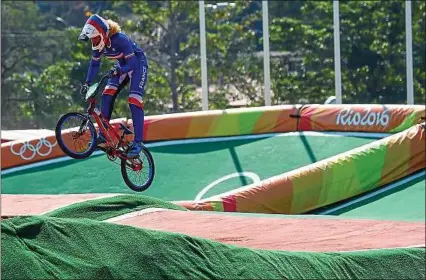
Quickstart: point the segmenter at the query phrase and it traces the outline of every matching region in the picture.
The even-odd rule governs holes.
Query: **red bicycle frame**
[[[88,100],[89,104],[89,108],[87,109],[87,113],[91,115],[95,120],[98,125],[99,128],[105,136],[107,140],[108,146],[113,147],[115,143],[119,145],[123,144],[122,143],[122,139],[116,131],[111,125],[107,119],[103,116],[101,112],[97,107],[97,100],[93,97],[89,99]],[[114,142],[114,137],[118,140],[116,141],[118,142]]]
[[[87,99],[89,106],[87,110],[87,116],[91,115],[95,120],[100,130],[106,138],[107,144],[111,149],[100,148],[108,153],[108,157],[111,160],[116,157],[123,159],[130,159],[118,148],[122,147],[124,148],[126,143],[123,141],[124,135],[130,133],[125,133],[127,128],[125,128],[121,137],[118,133],[109,122],[102,114],[97,106],[96,93],[95,95]],[[134,170],[141,170],[141,165],[136,163],[136,165],[131,165]],[[102,82],[108,75],[103,76],[96,89],[95,93],[97,92]],[[117,142],[113,141],[116,137]]]
[[[113,158],[107,157],[113,161],[117,157],[127,160],[128,158],[118,149],[120,146],[124,146],[123,143],[124,131],[121,138],[115,129],[110,125],[106,118],[102,115],[101,111],[97,107],[97,99],[93,98],[88,99],[89,105],[90,103],[87,113],[93,117],[98,125],[100,129],[106,137],[108,145],[114,148],[109,151],[102,149]],[[130,165],[127,163],[125,163],[135,171],[141,170],[143,165],[138,162],[134,162],[132,158],[132,162]],[[114,144],[113,137],[117,139],[116,147]]]

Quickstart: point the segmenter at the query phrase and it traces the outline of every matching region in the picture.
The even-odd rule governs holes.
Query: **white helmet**
[[[109,48],[111,45],[110,39],[108,36],[110,30],[107,21],[98,15],[94,14],[89,17],[84,26],[80,34],[78,39],[84,41],[91,39],[92,45],[92,50],[97,50],[102,51],[106,44]]]

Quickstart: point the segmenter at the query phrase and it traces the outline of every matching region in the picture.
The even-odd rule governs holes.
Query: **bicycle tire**
[[[94,125],[91,120],[87,116],[77,112],[70,112],[63,115],[59,118],[55,128],[55,134],[57,142],[62,151],[68,156],[75,159],[84,159],[88,157],[95,151],[96,147],[96,140],[97,134]],[[88,123],[88,127],[91,133],[91,143],[89,149],[82,153],[77,153],[70,150],[67,146],[63,138],[61,131],[62,124],[70,117],[77,117],[82,119],[82,121],[86,120]]]
[[[124,181],[128,187],[134,191],[138,192],[142,192],[148,189],[151,185],[153,181],[155,174],[155,163],[151,153],[150,152],[146,147],[143,147],[142,151],[140,152],[142,153],[146,156],[150,167],[150,175],[147,181],[142,185],[137,185],[132,182],[129,177],[127,172],[126,163],[127,159],[122,159],[121,162],[121,173]]]

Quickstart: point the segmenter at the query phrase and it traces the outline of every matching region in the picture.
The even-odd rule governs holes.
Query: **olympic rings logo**
[[[21,143],[15,143],[11,145],[11,152],[16,155],[20,156],[23,160],[29,160],[33,159],[36,155],[37,154],[43,157],[48,155],[52,152],[53,148],[57,143],[56,140],[54,144],[50,143],[46,138],[41,138],[37,144],[35,146],[28,141],[25,141],[17,152],[15,149],[15,145],[16,145]],[[43,146],[47,147],[47,151],[46,152],[42,152],[42,148]],[[27,151],[31,151],[33,153],[30,155],[28,155]]]

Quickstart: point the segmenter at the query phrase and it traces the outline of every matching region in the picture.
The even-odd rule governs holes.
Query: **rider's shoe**
[[[130,148],[127,153],[127,157],[129,158],[133,158],[137,157],[142,150],[143,149],[143,145],[142,142],[133,142],[130,147]]]

